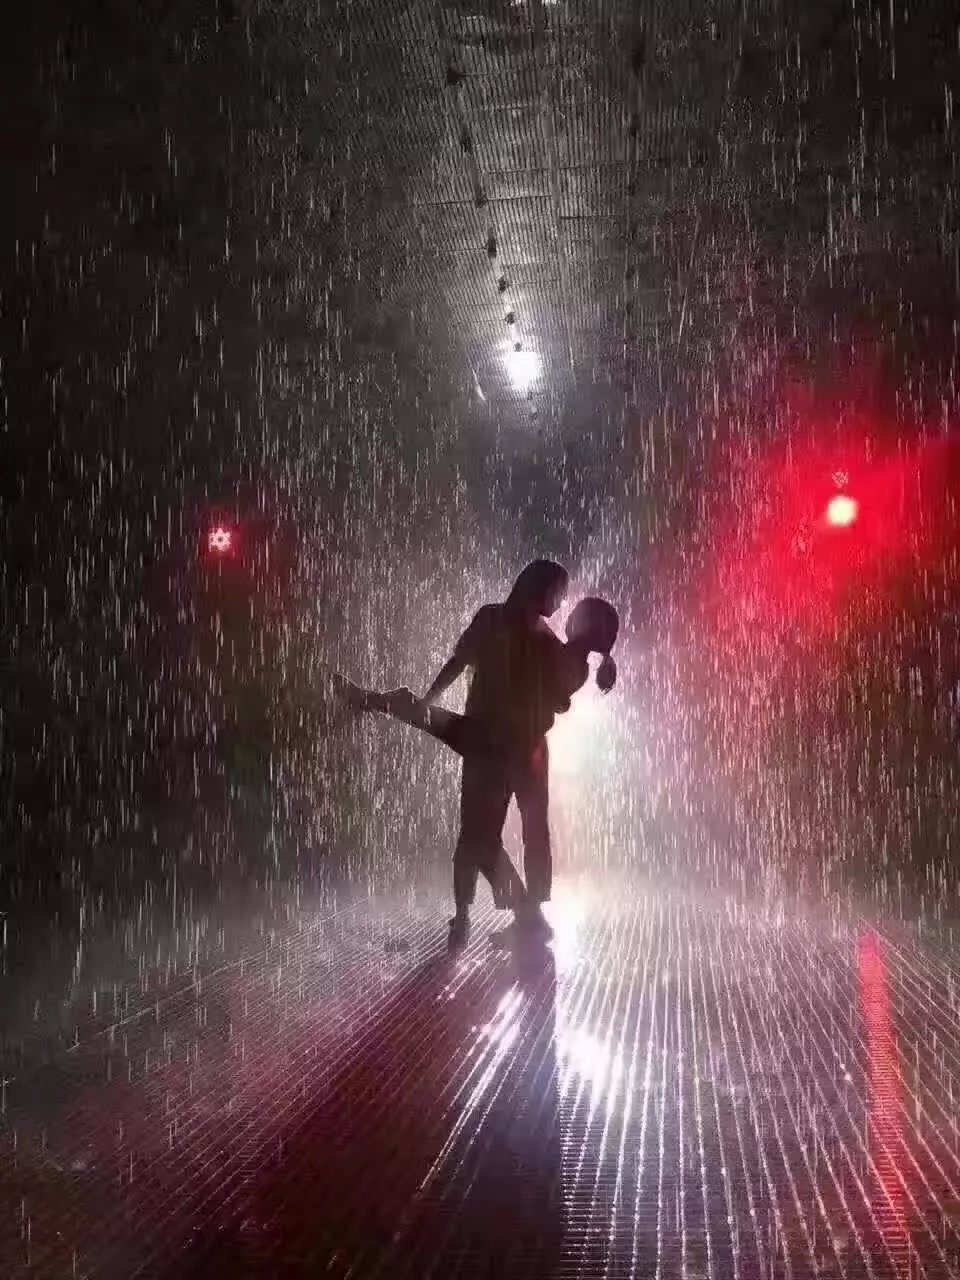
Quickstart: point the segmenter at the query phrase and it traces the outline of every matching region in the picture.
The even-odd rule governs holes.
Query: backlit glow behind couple
[[[514,921],[509,932],[519,939],[547,940],[551,931],[541,909],[551,896],[552,858],[548,813],[548,752],[546,736],[557,715],[569,710],[572,696],[588,681],[590,653],[602,655],[595,679],[602,692],[609,692],[616,682],[616,666],[610,655],[619,631],[619,617],[612,605],[599,598],[583,598],[569,614],[563,641],[547,623],[565,601],[569,585],[567,570],[550,560],[537,560],[523,568],[505,601],[480,608],[422,699],[405,687],[381,693],[347,683],[347,700],[356,710],[390,715],[434,736],[463,757],[459,830],[454,857],[455,914],[450,923],[450,945],[463,946],[469,937],[471,907],[480,873],[490,882],[496,907],[513,909]],[[501,842],[510,802],[515,796],[522,822],[524,879],[518,875]],[[434,704],[468,668],[471,674],[465,710],[462,716]]]

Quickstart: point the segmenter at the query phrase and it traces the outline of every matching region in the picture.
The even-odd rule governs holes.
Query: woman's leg
[[[462,756],[494,753],[487,734],[475,719],[425,703],[406,687],[384,692],[363,689],[344,681],[347,703],[357,711],[376,712],[397,719],[434,737]]]

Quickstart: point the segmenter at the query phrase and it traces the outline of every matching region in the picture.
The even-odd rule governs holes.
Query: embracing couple
[[[450,923],[450,945],[463,946],[469,935],[469,914],[481,872],[491,884],[496,906],[513,909],[516,936],[547,939],[551,931],[541,909],[551,893],[552,860],[548,815],[548,754],[546,736],[557,715],[569,710],[571,696],[588,681],[590,652],[603,655],[595,679],[605,693],[616,683],[616,667],[610,655],[620,627],[617,612],[608,602],[595,598],[580,600],[568,618],[563,642],[546,622],[563,604],[570,582],[565,568],[551,561],[537,560],[522,570],[505,602],[481,607],[422,700],[406,687],[382,693],[350,687],[350,700],[357,709],[388,714],[433,735],[463,757],[459,833],[454,858],[455,915]],[[511,799],[516,797],[522,823],[525,882],[520,878],[502,845],[503,828]],[[473,672],[463,716],[433,705],[468,667]]]

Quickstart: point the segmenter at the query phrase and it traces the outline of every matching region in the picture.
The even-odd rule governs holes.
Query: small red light
[[[826,511],[826,519],[831,526],[839,528],[849,527],[857,520],[859,513],[859,503],[853,498],[844,494],[837,494],[829,501]]]
[[[210,530],[208,537],[208,547],[211,552],[220,555],[227,553],[231,548],[233,540],[233,535],[230,529],[222,525],[218,525]]]

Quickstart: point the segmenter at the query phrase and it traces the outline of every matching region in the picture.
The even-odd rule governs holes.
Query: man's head
[[[565,598],[569,583],[569,575],[561,565],[549,560],[537,560],[528,564],[517,577],[507,601],[510,607],[526,610],[541,617],[550,617],[560,606]]]

